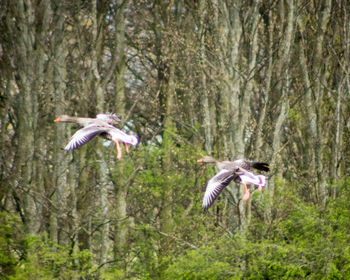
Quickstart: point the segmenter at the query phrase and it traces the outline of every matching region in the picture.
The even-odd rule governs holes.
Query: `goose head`
[[[60,116],[53,121],[56,122],[67,122],[71,123],[72,122],[76,122],[76,119],[77,118],[66,115],[62,115]]]
[[[217,162],[213,157],[209,156],[205,156],[197,160],[198,164],[199,163],[215,164]]]

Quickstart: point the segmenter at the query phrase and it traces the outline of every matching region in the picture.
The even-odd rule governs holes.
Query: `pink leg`
[[[244,193],[245,191],[243,198],[242,196],[242,200],[244,200],[244,201],[248,200],[250,196],[250,192],[246,184],[243,184],[244,188]]]
[[[117,153],[117,158],[119,161],[122,157],[122,150],[120,145],[118,141],[114,141],[116,145]]]
[[[263,190],[263,186],[259,185],[258,187],[258,191],[261,192]]]
[[[127,144],[123,142],[124,148],[125,146],[126,153],[130,154],[129,153],[129,148]]]

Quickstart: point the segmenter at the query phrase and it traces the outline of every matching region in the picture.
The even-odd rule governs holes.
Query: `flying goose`
[[[133,135],[129,135],[117,128],[112,126],[120,122],[121,118],[120,116],[113,114],[99,114],[94,118],[74,117],[66,115],[60,116],[53,121],[55,122],[72,123],[76,123],[84,127],[80,129],[71,137],[70,141],[64,149],[67,151],[74,150],[87,143],[93,138],[98,135],[106,139],[114,142],[116,146],[117,152],[117,158],[119,161],[122,157],[122,150],[119,141],[123,143],[128,154],[129,151],[127,144],[135,146],[138,144],[138,138]]]
[[[209,156],[205,156],[196,161],[200,163],[214,164],[218,167],[219,171],[216,175],[209,180],[206,189],[203,199],[202,208],[207,209],[212,205],[215,200],[222,191],[232,180],[236,182],[241,182],[244,187],[244,195],[241,200],[248,200],[250,196],[250,192],[246,184],[252,184],[258,186],[258,190],[261,191],[266,184],[266,176],[262,175],[257,175],[251,172],[251,168],[253,168],[264,171],[268,171],[270,170],[267,163],[259,162],[254,162],[241,159],[233,161],[218,161],[213,158]]]

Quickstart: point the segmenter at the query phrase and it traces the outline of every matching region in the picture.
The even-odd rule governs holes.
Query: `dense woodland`
[[[0,213],[0,279],[350,279],[350,163],[350,2],[345,0],[260,0],[208,0],[186,1],[111,0],[95,1],[59,0],[1,0],[0,5]],[[201,202],[207,181],[215,172],[215,167],[199,165],[196,160],[205,154],[220,159],[244,158],[269,162],[268,185],[262,193],[254,192],[251,199],[242,202],[243,185],[231,183],[208,211],[202,211]],[[114,147],[102,139],[96,139],[76,151],[66,153],[63,149],[78,126],[67,124],[56,124],[52,121],[61,114],[92,117],[101,112],[114,112],[123,116],[122,130],[139,136],[140,144],[121,160],[117,161]]]

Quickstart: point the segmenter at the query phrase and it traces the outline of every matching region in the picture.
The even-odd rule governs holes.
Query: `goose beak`
[[[197,163],[202,163],[203,162],[203,158],[201,158],[197,160]]]
[[[61,120],[59,117],[55,119],[54,122],[60,122]]]

